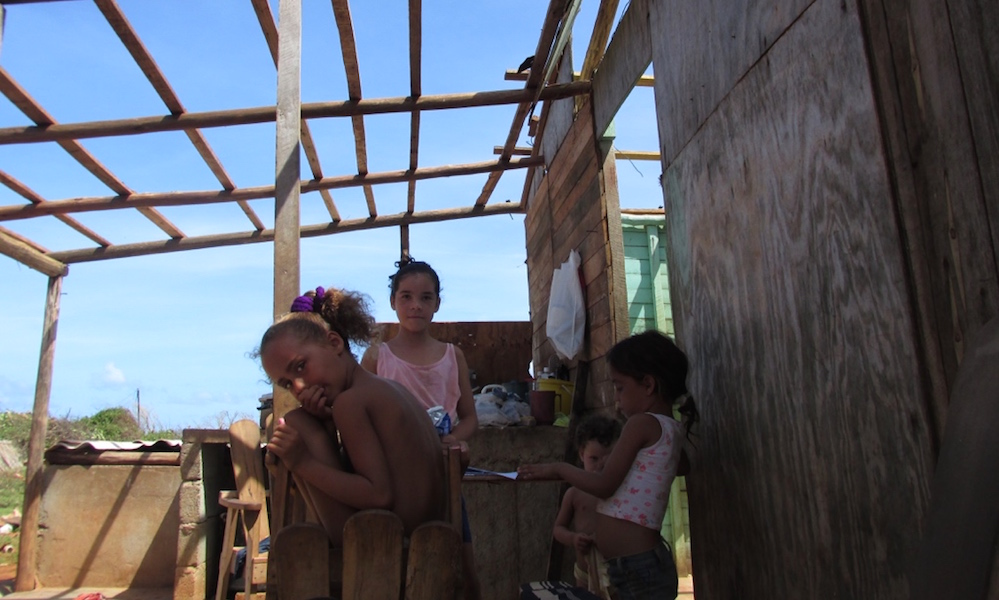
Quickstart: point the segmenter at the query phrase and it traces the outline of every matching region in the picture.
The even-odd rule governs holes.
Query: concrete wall
[[[40,512],[40,538],[38,554],[38,581],[42,587],[111,587],[170,588],[173,583],[177,549],[180,481],[177,466],[101,465],[57,465],[45,467]]]

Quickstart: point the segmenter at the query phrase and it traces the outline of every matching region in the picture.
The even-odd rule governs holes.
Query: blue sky
[[[268,243],[70,265],[64,283],[49,414],[78,417],[117,405],[134,409],[137,391],[151,428],[224,427],[234,415],[256,415],[257,398],[270,390],[257,361],[249,357],[272,318],[272,246]],[[0,52],[0,65],[60,123],[166,114],[166,109],[92,2],[55,2],[8,7]],[[119,4],[189,112],[274,105],[276,73],[248,0],[130,0]],[[502,216],[410,226],[411,254],[437,268],[444,286],[440,321],[504,321],[529,319],[523,216]],[[489,0],[467,3],[424,0],[422,93],[433,94],[518,88],[522,83],[503,81],[503,73],[534,52],[547,4],[538,0]],[[47,277],[0,254],[0,410],[30,411],[34,398]],[[304,288],[335,285],[368,293],[377,320],[392,321],[387,285],[400,248],[397,227],[301,240],[301,281]],[[217,182],[183,133],[178,133],[84,140],[82,145],[136,192],[218,189]],[[364,97],[407,96],[409,87],[405,1],[351,3]],[[514,106],[422,113],[420,166],[432,166],[492,160],[494,146],[505,142]],[[110,191],[55,144],[0,146],[0,168],[49,200],[110,195]],[[304,0],[302,93],[304,102],[346,99],[346,87],[335,24],[329,1]],[[268,124],[202,130],[213,150],[237,186],[271,185],[274,177],[274,125]],[[409,115],[365,117],[370,172],[403,169],[408,166]],[[619,150],[657,150],[652,89],[638,88],[615,120]],[[235,204],[159,209],[188,236],[249,230],[252,226]],[[349,119],[309,121],[325,176],[357,172]],[[658,162],[617,162],[622,206],[637,208],[662,206]],[[79,220],[116,244],[165,238],[163,233],[132,210],[80,214]],[[486,177],[482,175],[418,182],[417,210],[466,206],[478,196]],[[54,251],[91,247],[92,243],[52,217],[0,223]],[[599,2],[586,0],[574,28],[574,67],[579,68]],[[380,215],[405,211],[406,184],[373,188]],[[342,218],[364,217],[367,211],[361,188],[333,191]],[[525,172],[513,171],[503,176],[490,202],[520,201]],[[329,221],[318,193],[302,196],[302,224]],[[0,97],[0,128],[31,124],[6,98]],[[273,224],[273,200],[250,203],[268,228]],[[2,187],[0,205],[21,205],[25,199]],[[303,179],[312,178],[303,159]],[[518,145],[530,145],[525,131]]]

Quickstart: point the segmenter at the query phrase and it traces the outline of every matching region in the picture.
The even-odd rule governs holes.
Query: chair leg
[[[220,557],[218,581],[215,600],[225,600],[228,591],[229,577],[229,568],[232,563],[234,551],[235,538],[237,515],[235,510],[229,509],[226,514],[226,522],[223,535],[222,546]]]

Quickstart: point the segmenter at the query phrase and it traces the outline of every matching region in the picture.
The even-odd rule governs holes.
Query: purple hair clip
[[[305,295],[298,296],[292,303],[290,310],[290,312],[316,312],[325,294],[325,289],[321,286],[316,288],[314,297],[312,297]]]

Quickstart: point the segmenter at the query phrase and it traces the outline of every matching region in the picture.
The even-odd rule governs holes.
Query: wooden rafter
[[[25,237],[18,233],[4,227],[0,227],[0,232],[12,239],[19,241],[38,252],[46,255],[50,253],[50,251],[36,242]]]
[[[0,252],[27,266],[51,277],[55,277],[67,274],[69,269],[66,264],[38,251],[33,244],[26,243],[17,236],[11,236],[5,230],[0,232]]]
[[[20,110],[40,127],[47,127],[55,124],[55,120],[14,80],[6,70],[0,67],[0,91]],[[132,191],[74,139],[57,140],[57,143],[84,167],[115,192],[123,196],[131,195]],[[151,208],[140,208],[140,212],[172,238],[183,237],[183,233],[159,212]]]
[[[263,34],[273,61],[276,68],[278,61],[278,31],[267,0],[252,0],[252,5],[260,27]],[[314,178],[319,179],[324,178],[316,147],[307,120],[303,118],[301,122],[301,141],[302,147]],[[340,221],[340,215],[332,196],[328,190],[322,190],[321,196],[333,222]]]
[[[102,248],[56,252],[47,257],[68,264],[207,248],[274,241],[274,230],[268,229],[261,231],[253,231],[205,236],[186,237],[182,239],[116,245],[109,248]],[[412,224],[438,222],[468,218],[521,213],[519,206],[513,203],[503,203],[486,206],[468,206],[457,208],[433,210],[417,213],[402,213],[345,220],[334,223],[301,226],[300,233],[302,238],[318,237],[340,233],[386,227],[400,227]]]
[[[593,28],[580,73],[580,78],[587,80],[591,79],[592,74],[604,53],[609,37],[619,3],[619,0],[601,0]]]
[[[500,161],[509,159],[523,128],[524,123],[534,102],[538,100],[543,94],[539,95],[544,69],[548,61],[553,41],[566,6],[566,0],[551,0],[524,90],[529,94],[531,100],[519,103],[507,138],[503,146],[504,150],[500,157]],[[476,201],[476,205],[482,206],[487,203],[500,178],[501,173],[494,173],[488,177],[482,191]]]
[[[156,206],[184,206],[230,202],[274,197],[275,185],[238,188],[234,190],[154,193],[135,193],[128,196],[92,197],[50,201],[40,204],[16,206],[0,206],[0,221],[6,221],[50,215]],[[519,169],[543,164],[544,156],[519,158],[503,161],[499,160],[464,164],[374,173],[362,177],[355,175],[328,177],[318,180],[300,181],[300,193],[317,192],[321,190],[405,182],[409,181],[487,173],[499,170]]]
[[[505,71],[504,80],[511,81],[526,81],[529,75],[527,72],[518,72],[512,69]],[[654,87],[654,76],[648,75],[642,75],[636,83],[635,87]],[[582,72],[574,72],[574,82],[582,79]]]
[[[361,100],[362,96],[358,61],[352,21],[347,0],[332,0],[332,5],[339,36],[348,90],[348,97],[353,101]],[[362,176],[368,173],[366,145],[366,137],[362,115],[351,115],[353,135],[355,142],[355,154],[358,174]],[[377,210],[371,186],[366,184],[363,189],[368,208],[369,214],[373,217],[377,215]]]
[[[172,87],[114,0],[96,0],[96,4],[137,64],[172,114],[182,114],[186,111]],[[205,138],[198,129],[188,129],[185,133],[209,168],[216,177],[223,189],[231,190],[236,187]],[[256,229],[264,229],[263,223],[247,203],[239,202],[239,206]]]
[[[44,142],[139,134],[200,128],[208,128],[274,122],[276,106],[260,107],[122,119],[66,124],[54,124],[31,126],[0,128],[0,145]],[[345,117],[360,114],[364,115],[479,107],[521,103],[533,97],[534,91],[529,89],[431,95],[424,95],[418,98],[402,97],[369,99],[357,101],[343,101],[302,103],[302,118],[320,118]],[[540,93],[540,100],[554,100],[589,93],[592,85],[587,80],[570,83],[547,86]],[[4,74],[0,66],[0,75]]]
[[[658,161],[660,157],[659,151],[616,150],[614,150],[614,155],[617,160],[629,160]],[[515,147],[511,153],[516,156],[531,156],[533,152],[533,147]],[[501,154],[504,148],[500,146],[494,146],[494,154]]]
[[[0,170],[0,182],[35,205],[42,204],[46,202],[40,195],[26,185],[14,178],[4,171]],[[78,232],[101,246],[110,246],[112,243],[102,236],[93,231],[74,218],[64,214],[60,214],[55,217]]]

